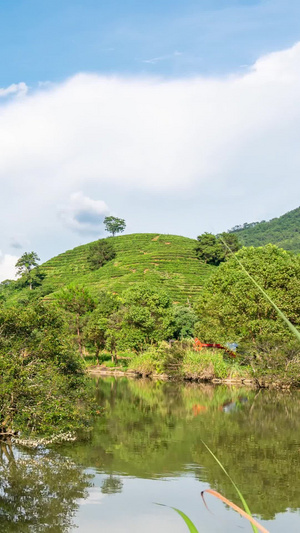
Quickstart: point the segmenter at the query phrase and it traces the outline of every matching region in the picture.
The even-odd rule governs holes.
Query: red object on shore
[[[197,338],[195,338],[194,343],[194,349],[198,351],[203,350],[201,349],[205,347],[212,348],[222,349],[232,357],[235,358],[236,356],[235,352],[234,352],[228,348],[216,343],[203,343]]]

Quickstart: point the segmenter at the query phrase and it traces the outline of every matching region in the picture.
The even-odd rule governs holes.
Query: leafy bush
[[[105,367],[109,368],[113,368],[116,367],[116,363],[115,361],[107,360],[109,361],[105,361]]]
[[[99,353],[99,362],[100,364],[104,363],[108,361],[111,361],[111,354],[107,351],[103,351]]]
[[[230,253],[230,249],[234,253],[238,251],[241,246],[236,235],[232,233],[228,233],[224,232],[216,236],[207,232],[197,237],[198,242],[195,248],[195,252],[197,257],[202,261],[208,264],[217,266],[224,261]]]
[[[172,334],[174,338],[179,340],[190,337],[193,337],[195,324],[197,321],[197,316],[193,309],[189,307],[179,306],[173,306],[173,330]]]
[[[143,374],[161,373],[163,372],[163,368],[160,351],[156,348],[151,348],[146,351],[140,354],[135,356],[130,362],[128,366],[129,369],[132,369]]]
[[[89,427],[90,410],[86,408],[85,403],[88,399],[84,376],[77,375],[72,377],[62,374],[53,362],[45,362],[25,353],[17,354],[11,353],[9,358],[0,358],[0,370],[2,378],[0,388],[0,417],[3,434],[11,435],[15,432],[21,432],[22,436],[45,435],[51,435],[67,431],[73,431]]]
[[[298,385],[300,382],[300,348],[298,340],[287,342],[282,342],[272,339],[264,342],[248,343],[243,343],[240,348],[241,355],[240,360],[242,364],[246,364],[251,366],[252,372],[255,377],[267,377],[275,380],[279,379],[282,383],[287,382],[291,385]]]
[[[91,245],[90,246],[88,260],[90,267],[93,270],[98,269],[108,262],[115,258],[116,254],[115,250],[112,244],[109,240],[105,239],[101,239]]]
[[[149,349],[139,355],[135,356],[129,363],[129,367],[138,371],[144,374],[159,373],[167,373],[169,376],[174,375],[180,375],[181,371],[182,363],[184,357],[185,351],[184,347],[178,341],[170,345],[169,343],[163,341],[158,346],[149,348]]]

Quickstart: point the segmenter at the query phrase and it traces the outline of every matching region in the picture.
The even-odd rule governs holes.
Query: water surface
[[[185,533],[187,529],[180,517],[173,511],[156,503],[180,508],[194,521],[200,532],[212,533],[242,531],[251,532],[250,524],[212,497],[207,495],[208,512],[201,499],[200,492],[210,487],[239,504],[234,489],[219,466],[205,448],[202,441],[207,443],[227,469],[244,495],[253,514],[272,533],[287,531],[291,533],[300,531],[300,391],[290,392],[261,391],[196,384],[163,383],[144,380],[128,380],[124,378],[95,379],[95,392],[100,411],[104,406],[104,414],[98,417],[93,435],[88,442],[65,445],[50,452],[22,454],[14,450],[16,465],[22,460],[24,465],[12,467],[4,456],[5,467],[0,486],[0,507],[7,511],[3,531],[54,532],[104,533],[143,532]],[[13,516],[14,507],[21,508],[20,501],[25,509],[17,516]],[[31,496],[22,501],[24,490]]]

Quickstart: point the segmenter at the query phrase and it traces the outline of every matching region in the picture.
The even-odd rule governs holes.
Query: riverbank
[[[167,381],[178,381],[203,383],[222,384],[230,386],[243,386],[258,389],[277,389],[288,390],[295,387],[294,383],[289,383],[284,379],[279,377],[277,378],[273,376],[248,377],[241,377],[237,376],[233,377],[218,378],[208,375],[204,376],[200,374],[194,374],[178,376],[171,375],[164,373],[154,373],[148,372],[144,373],[136,370],[128,369],[124,369],[121,367],[113,367],[115,368],[97,365],[90,365],[86,370],[89,375],[96,377],[107,377],[111,376],[116,377],[125,377],[135,379],[139,379],[146,378],[154,380]]]

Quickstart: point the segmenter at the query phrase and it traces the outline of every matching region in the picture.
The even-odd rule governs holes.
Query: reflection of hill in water
[[[228,498],[237,501],[235,492],[222,471],[202,445],[201,440],[206,442],[229,471],[245,497],[253,513],[267,520],[288,508],[295,509],[300,507],[299,453],[300,445],[300,392],[284,393],[269,391],[254,392],[243,389],[230,389],[223,386],[216,387],[191,384],[165,383],[109,378],[96,383],[96,392],[99,404],[105,407],[105,417],[100,419],[92,441],[89,445],[65,446],[66,451],[86,465],[95,467],[109,475],[116,473],[151,479],[193,471],[198,478],[209,483]]]

